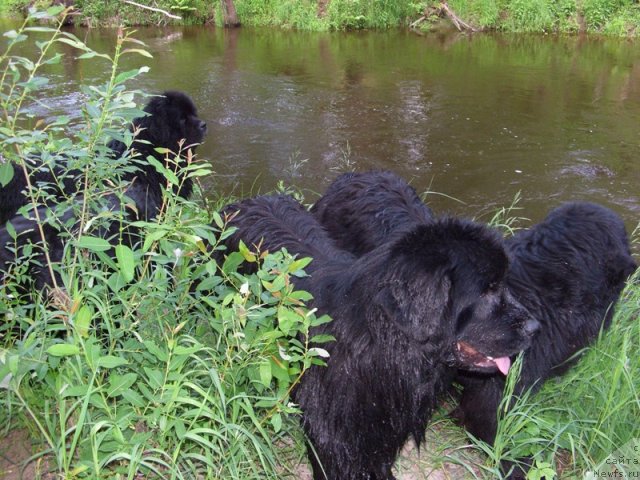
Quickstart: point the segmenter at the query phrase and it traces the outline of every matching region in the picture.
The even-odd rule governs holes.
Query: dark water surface
[[[202,27],[158,29],[139,29],[135,37],[145,41],[154,58],[130,57],[123,69],[148,65],[151,70],[132,86],[155,92],[165,89],[183,89],[193,97],[209,127],[208,139],[198,154],[212,162],[216,175],[205,183],[208,190],[243,195],[273,190],[279,179],[302,188],[310,202],[342,170],[384,168],[397,172],[419,189],[441,193],[427,196],[427,201],[435,210],[478,216],[510,203],[518,191],[522,196],[520,215],[539,221],[549,209],[568,199],[588,199],[608,205],[623,215],[630,230],[640,221],[640,42],[603,38],[485,35],[419,35],[402,31],[322,34],[241,29],[234,31]],[[78,114],[78,84],[105,82],[108,72],[100,63],[78,62],[68,58],[58,72],[59,81],[47,105]],[[111,51],[115,42],[115,30],[73,30],[97,51]]]

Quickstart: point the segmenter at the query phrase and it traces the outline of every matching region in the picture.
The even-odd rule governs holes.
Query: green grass
[[[515,406],[503,418],[496,443],[506,458],[514,459],[524,455],[534,455],[540,465],[548,465],[558,470],[558,461],[562,460],[563,478],[579,478],[633,439],[640,437],[640,426],[637,421],[640,415],[640,392],[636,381],[640,373],[640,360],[637,354],[640,343],[640,288],[637,275],[622,295],[611,326],[592,347],[587,349],[578,364],[560,379],[547,381],[539,393],[518,400]]]
[[[640,9],[637,3],[629,0],[452,0],[448,4],[458,16],[476,28],[487,31],[530,32],[541,33],[559,32],[570,33],[581,31],[616,36],[637,37],[640,23]],[[234,0],[238,16],[243,25],[261,26],[314,31],[404,28],[419,19],[419,28],[427,30],[439,25],[443,14],[435,15],[440,9],[440,2],[433,0],[417,0],[410,2],[398,0],[331,0],[320,5],[319,0]],[[158,0],[153,6],[181,18],[175,19],[163,14],[124,3],[118,0],[76,0],[75,5],[78,11],[75,22],[92,26],[188,24],[222,24],[222,3],[203,0]],[[0,13],[25,13],[29,7],[46,8],[53,0],[7,0],[0,3]]]
[[[637,353],[640,349],[640,270],[629,281],[618,302],[610,328],[602,333],[593,346],[585,349],[576,365],[561,377],[548,380],[536,395],[524,394],[507,411],[503,408],[511,402],[510,394],[513,390],[519,369],[518,361],[510,373],[501,410],[501,419],[494,447],[475,440],[476,446],[486,454],[484,470],[490,479],[499,475],[500,460],[516,461],[523,456],[534,456],[535,462],[530,478],[535,479],[559,471],[563,472],[561,478],[580,478],[632,440],[640,437],[640,387],[637,380],[640,376],[640,357]],[[498,210],[489,222],[511,235],[515,228],[526,227],[528,222],[519,215],[519,193],[510,206]],[[632,234],[636,245],[638,239]]]

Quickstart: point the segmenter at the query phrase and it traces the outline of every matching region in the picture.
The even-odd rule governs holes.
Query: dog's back
[[[302,257],[311,257],[315,260],[308,268],[309,272],[315,270],[317,265],[331,261],[342,260],[349,261],[353,257],[348,253],[337,249],[325,230],[307,210],[295,199],[287,195],[265,195],[244,200],[227,206],[222,210],[221,215],[229,219],[228,226],[237,228],[235,232],[225,243],[229,251],[237,250],[240,240],[250,247],[260,245],[262,250],[268,250],[272,252],[285,248],[290,253]]]
[[[434,219],[433,213],[421,200],[414,189],[394,173],[387,171],[374,171],[361,173],[346,173],[337,178],[313,207],[311,211],[328,232],[338,247],[359,256],[364,254],[407,231],[418,224],[428,223]]]

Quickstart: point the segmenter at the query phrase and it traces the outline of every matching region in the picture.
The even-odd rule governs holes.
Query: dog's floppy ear
[[[137,140],[150,142],[153,147],[162,147],[174,150],[177,148],[177,140],[184,137],[184,126],[181,120],[184,116],[177,106],[174,98],[169,92],[165,92],[162,96],[156,96],[152,98],[145,107],[144,110],[147,115],[134,119],[134,128],[139,129]]]
[[[431,277],[420,282],[415,277],[407,282],[400,282],[389,284],[380,289],[374,298],[374,302],[387,318],[392,322],[393,326],[401,331],[410,339],[423,343],[431,340],[432,335],[442,335],[441,328],[447,324],[445,317],[448,308],[451,289],[451,282],[447,275],[440,278]]]

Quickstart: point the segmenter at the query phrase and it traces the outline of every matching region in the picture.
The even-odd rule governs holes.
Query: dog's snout
[[[206,122],[202,121],[200,121],[199,128],[202,132],[206,132],[207,130],[207,126]]]

